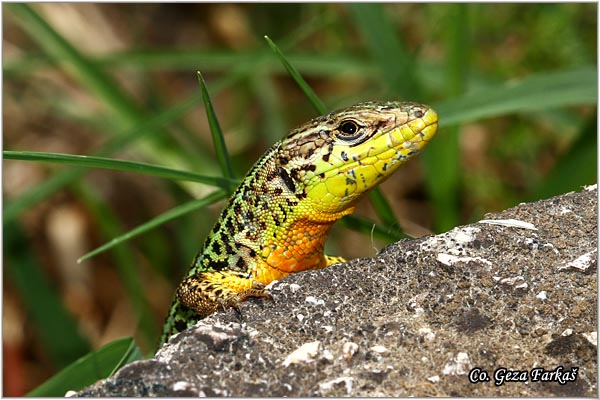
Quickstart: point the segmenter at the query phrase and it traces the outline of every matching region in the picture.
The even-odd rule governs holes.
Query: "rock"
[[[152,359],[126,365],[115,375],[79,392],[77,396],[234,396],[238,397],[265,396],[382,396],[393,397],[458,396],[497,397],[544,396],[595,397],[597,390],[597,197],[595,185],[579,192],[518,206],[500,213],[486,215],[482,222],[460,227],[439,235],[401,241],[384,249],[375,259],[357,259],[347,263],[291,276],[271,287],[274,302],[253,298],[241,306],[241,316],[232,310],[215,314],[170,340]],[[485,382],[470,383],[476,378]]]

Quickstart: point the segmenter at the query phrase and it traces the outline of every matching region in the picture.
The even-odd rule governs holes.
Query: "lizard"
[[[373,101],[361,103],[320,116],[293,130],[282,140],[274,144],[253,166],[230,198],[177,290],[163,329],[160,344],[164,344],[170,336],[192,326],[201,319],[219,310],[237,306],[250,297],[271,297],[265,286],[296,272],[323,268],[346,260],[341,257],[324,255],[324,245],[330,228],[334,222],[354,211],[356,202],[371,189],[389,177],[401,165],[420,151],[436,133],[438,125],[437,113],[429,106],[410,102],[388,101]]]

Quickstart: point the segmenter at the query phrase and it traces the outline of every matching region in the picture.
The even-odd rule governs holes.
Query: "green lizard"
[[[177,291],[163,330],[161,345],[174,334],[194,325],[197,321],[220,309],[233,307],[250,297],[270,297],[264,286],[295,272],[323,268],[345,259],[324,255],[324,244],[331,225],[340,218],[353,212],[357,200],[388,177],[402,164],[420,151],[437,132],[438,115],[427,106],[414,103],[389,101],[385,102],[365,102],[321,116],[291,131],[288,136],[271,147],[261,159],[253,166],[230,199]]]

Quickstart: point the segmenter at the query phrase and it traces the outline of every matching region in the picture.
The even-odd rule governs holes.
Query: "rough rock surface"
[[[503,225],[481,222],[456,228],[444,234],[402,241],[386,248],[375,259],[360,259],[321,270],[298,274],[272,285],[273,302],[255,298],[241,305],[241,316],[232,310],[213,315],[186,332],[176,336],[151,359],[130,364],[111,377],[79,392],[79,396],[386,396],[390,397],[423,396],[586,396],[597,397],[597,190],[595,185],[578,192],[528,204],[484,217]],[[487,375],[478,371],[486,371],[489,382],[470,383],[469,377],[482,379]],[[494,384],[503,376],[522,381]],[[564,382],[541,382],[559,375]]]

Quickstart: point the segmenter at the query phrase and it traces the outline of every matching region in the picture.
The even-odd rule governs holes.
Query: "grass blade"
[[[288,72],[304,93],[318,113],[318,114],[322,115],[327,113],[327,109],[323,103],[308,84],[302,77],[294,67],[290,64],[281,51],[269,37],[265,35],[264,37],[267,42],[273,51],[277,56]]]
[[[65,186],[79,179],[85,173],[84,169],[69,169],[53,176],[28,190],[21,196],[13,200],[4,200],[3,215],[3,223],[13,222],[22,212],[29,209],[38,203],[44,200]]]
[[[408,237],[397,228],[383,226],[367,218],[351,215],[342,218],[339,223],[349,229],[368,235],[373,235],[374,238],[385,242],[394,242],[406,237]]]
[[[215,152],[223,174],[227,178],[233,179],[235,175],[231,164],[231,160],[227,150],[223,134],[215,112],[204,80],[200,71],[197,72],[197,73],[205,109],[209,124],[213,141]]]
[[[567,154],[561,157],[548,174],[546,179],[534,190],[532,195],[528,196],[531,201],[548,198],[563,193],[580,189],[583,185],[590,185],[597,182],[597,154],[598,150],[597,123],[596,115],[595,115],[587,121],[575,143],[572,144]]]
[[[584,104],[593,104],[597,102],[597,76],[596,69],[592,67],[586,67],[564,71],[532,75],[516,83],[506,83],[475,92],[434,105],[434,107],[440,116],[440,126],[448,126],[513,113],[523,113],[551,108]]]
[[[381,220],[386,228],[387,229],[394,228],[399,229],[400,225],[389,203],[379,188],[369,191],[369,197],[378,216]]]
[[[218,190],[203,198],[186,203],[176,207],[119,236],[115,237],[109,242],[87,253],[78,259],[78,262],[82,262],[94,256],[110,249],[168,221],[181,216],[198,209],[214,203],[226,197],[226,193],[222,190]]]
[[[418,78],[415,72],[414,60],[416,57],[408,51],[406,47],[398,37],[394,27],[384,9],[384,4],[368,3],[352,3],[347,5],[353,20],[365,41],[375,63],[379,66],[383,76],[380,80],[386,83],[386,87],[392,91],[396,97],[418,101],[420,97],[420,86]]]
[[[459,202],[461,179],[460,167],[459,126],[454,125],[447,128],[434,139],[422,156],[426,172],[425,177],[426,184],[431,200],[434,216],[435,230],[441,232],[446,231],[459,224]],[[452,98],[460,95],[464,92],[469,61],[468,44],[470,40],[468,32],[469,24],[467,13],[468,4],[452,4],[450,8],[450,12],[446,17],[449,30],[447,37],[447,82],[446,89],[447,97]]]
[[[173,169],[141,162],[115,159],[103,157],[57,153],[22,151],[10,151],[3,151],[4,159],[35,161],[36,162],[48,162],[71,165],[89,168],[98,168],[129,172],[140,173],[173,180],[180,180],[197,182],[226,189],[232,184],[238,183],[238,180],[202,175],[191,172]]]
[[[135,312],[133,316],[136,322],[136,328],[141,334],[141,343],[146,348],[152,348],[156,342],[159,334],[148,299],[148,295],[143,288],[142,275],[133,250],[128,246],[121,246],[114,249],[112,255],[119,278],[125,288],[125,292]],[[101,233],[105,237],[113,237],[119,233],[120,221],[111,209],[101,198],[90,185],[83,183],[74,187],[75,193],[94,217]]]
[[[260,129],[265,135],[265,142],[273,143],[281,139],[289,129],[285,120],[284,105],[276,88],[275,80],[269,75],[261,71],[253,75],[249,80],[249,86],[252,92],[252,97],[254,97],[261,109],[268,117],[263,120]]]
[[[181,71],[201,68],[204,73],[229,71],[241,65],[249,65],[255,62],[257,55],[255,51],[198,49],[167,49],[143,50],[131,50],[90,57],[93,63],[103,68],[127,68],[142,71],[150,71],[167,69]],[[304,53],[293,53],[286,56],[290,63],[305,75],[336,76],[342,69],[346,76],[373,77],[377,69],[370,61],[360,59],[356,56],[340,54],[335,55]],[[3,67],[5,77],[12,77],[30,75],[37,71],[44,70],[54,66],[48,57],[41,55],[24,55],[17,59],[7,60]],[[266,59],[262,69],[263,73],[269,74],[279,71],[280,63],[275,60]],[[281,46],[289,49],[289,46]]]
[[[16,220],[10,223],[4,222],[4,244],[3,251],[7,258],[4,267],[7,279],[14,285],[20,295],[35,332],[39,337],[49,357],[56,367],[63,367],[90,351],[90,345],[80,333],[77,324],[69,312],[63,305],[59,295],[53,286],[44,275],[41,268],[30,249],[28,240],[20,225]]]
[[[29,33],[30,37],[36,41],[47,53],[80,81],[83,85],[87,87],[97,96],[103,100],[103,104],[109,106],[115,115],[126,125],[134,123],[139,115],[139,111],[127,97],[117,89],[119,87],[106,74],[84,56],[59,34],[27,4],[21,3],[13,3],[5,7],[16,16],[21,23],[21,27]]]
[[[65,368],[38,387],[27,394],[28,397],[63,397],[70,390],[80,390],[92,384],[101,379],[104,379],[110,376],[119,368],[124,365],[134,361],[143,359],[141,352],[132,338],[123,338],[114,341],[103,346],[97,350],[82,357]]]

